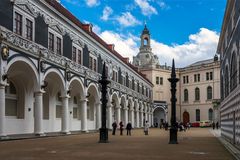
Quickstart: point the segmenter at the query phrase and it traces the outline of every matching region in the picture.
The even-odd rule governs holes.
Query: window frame
[[[33,41],[34,43],[35,39],[35,18],[26,12],[19,8],[15,6],[14,5],[13,12],[13,32],[21,36],[30,41]],[[21,23],[22,33],[20,34],[16,33],[16,25],[15,21],[16,15],[15,13],[17,13],[22,16],[22,25]],[[32,22],[32,40],[28,39],[27,36],[27,26],[26,28],[27,23],[27,19]]]
[[[210,86],[208,86],[207,89],[207,100],[212,100],[213,96],[213,88]],[[210,89],[211,89],[211,90],[210,91]]]
[[[97,69],[98,69],[98,64],[97,64],[97,57],[94,55],[90,53],[89,55],[89,69],[93,70],[93,71],[97,72]],[[96,62],[95,66],[94,66],[94,62]],[[91,62],[90,61],[91,60]],[[90,63],[92,63],[90,64]],[[92,60],[91,59],[92,59]]]
[[[48,49],[53,52],[53,53],[57,55],[61,55],[62,57],[63,53],[63,39],[62,35],[53,29],[49,27],[48,30]],[[54,47],[53,45],[53,50],[54,51],[50,50],[49,45],[49,38],[50,34],[53,34],[54,39],[53,41]],[[61,54],[58,54],[57,51],[57,41],[58,37],[61,41],[61,48],[60,51],[61,49]]]
[[[72,61],[73,61],[78,64],[83,65],[83,51],[82,47],[81,47],[78,45],[74,43],[72,45]],[[75,60],[73,60],[73,48],[77,49],[76,50],[75,55]],[[80,56],[82,58],[80,60],[80,64],[79,61],[79,50],[81,54]]]

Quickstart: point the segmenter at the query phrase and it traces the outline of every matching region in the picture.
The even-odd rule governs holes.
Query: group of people
[[[131,136],[132,125],[131,122],[128,122],[126,126],[127,134],[127,135]],[[112,129],[113,127],[112,131],[112,135],[115,135],[116,134],[116,130],[118,126],[116,121],[115,120],[112,124]],[[148,135],[150,125],[149,125],[148,121],[146,121],[144,127],[144,131],[145,135]],[[124,125],[124,124],[121,120],[119,124],[120,135],[123,135]]]

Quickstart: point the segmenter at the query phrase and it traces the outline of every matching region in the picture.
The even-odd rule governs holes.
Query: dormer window
[[[54,53],[54,34],[50,32],[49,33],[49,42],[48,40],[49,44],[49,50],[53,51]]]
[[[62,41],[63,43],[62,38],[61,34],[59,34],[59,33],[55,31],[50,28],[49,27],[48,42],[48,49],[53,52],[59,55],[62,55],[62,49],[63,51],[62,46],[63,48]]]
[[[14,7],[14,11],[13,18],[14,22],[13,23],[13,32],[31,41],[34,40],[34,18],[30,15],[20,9],[16,7]]]
[[[91,55],[89,57],[89,68],[94,71],[96,72],[97,70],[97,58],[95,56]]]
[[[78,47],[80,46],[74,45],[72,51],[72,61],[76,62],[74,63],[82,64],[82,48]]]
[[[62,46],[62,43],[60,38],[58,37],[57,36],[57,40],[56,53],[60,55],[61,55],[62,51],[61,52],[62,48],[61,50]]]
[[[15,33],[21,35],[22,35],[22,25],[23,21],[22,23],[23,19],[22,21],[22,15],[16,12],[15,13]]]
[[[32,41],[33,39],[33,22],[31,20],[27,19],[26,20],[26,37],[27,39]]]

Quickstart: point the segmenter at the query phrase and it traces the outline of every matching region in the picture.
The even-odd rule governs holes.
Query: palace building
[[[217,51],[220,55],[221,63],[221,68],[220,72],[221,78],[221,103],[220,107],[221,119],[221,133],[224,138],[230,142],[238,147],[240,146],[240,50],[239,45],[240,36],[239,38],[240,30],[240,26],[239,22],[240,12],[239,14],[240,6],[240,2],[236,0],[228,0],[223,21],[222,28],[218,45]]]
[[[220,121],[219,116],[219,109],[216,104],[218,104],[220,97],[220,62],[217,55],[216,55],[211,59],[197,62],[183,68],[177,68],[176,71],[177,78],[181,79],[177,84],[177,90],[176,95],[177,99],[176,106],[177,121],[186,123],[189,122],[193,123],[202,121],[207,120],[214,121],[215,123]],[[138,67],[139,71],[146,75],[149,80],[154,84],[153,91],[153,98],[154,106],[153,108],[154,124],[160,124],[163,122],[170,122],[171,108],[171,100],[170,84],[168,80],[171,75],[171,67],[164,65],[160,65],[158,58],[152,51],[151,44],[150,32],[145,24],[145,27],[140,37],[141,39],[141,43],[140,50],[137,56],[133,57],[133,64]]]
[[[153,88],[153,84],[129,62],[127,58],[122,57],[119,53],[115,51],[113,44],[108,44],[92,31],[92,25],[82,23],[60,4],[54,0],[0,0],[0,43],[1,54],[0,63],[0,137],[17,134],[30,134],[43,135],[47,133],[57,132],[68,134],[74,131],[83,131],[98,130],[101,126],[101,96],[100,87],[98,81],[101,77],[101,73],[104,61],[106,64],[107,73],[111,83],[108,89],[107,123],[109,129],[115,119],[118,123],[122,120],[125,124],[130,120],[134,128],[142,127],[145,120],[149,121],[152,126],[153,122],[153,108],[152,104]]]

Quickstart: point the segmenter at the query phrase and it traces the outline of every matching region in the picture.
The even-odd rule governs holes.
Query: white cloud
[[[162,1],[158,1],[157,3],[160,7],[162,10],[166,10],[170,9],[170,5],[169,7],[165,2],[161,0]]]
[[[102,20],[106,21],[110,18],[109,17],[113,12],[112,8],[108,6],[106,6],[103,11],[103,15],[101,17]]]
[[[214,31],[209,30],[205,28],[200,28],[200,30],[198,33],[190,35],[189,37],[189,41],[184,43],[185,44],[178,45],[180,44],[170,45],[171,46],[156,41],[154,40],[151,41],[152,48],[154,53],[157,54],[161,63],[165,63],[165,62],[169,65],[171,65],[171,61],[173,57],[174,58],[177,66],[180,67],[184,67],[197,61],[203,60],[211,58],[215,55],[219,37],[219,34]]]
[[[148,3],[148,0],[135,0],[135,2],[141,9],[142,14],[146,16],[151,16],[152,14],[156,14],[157,16],[158,13],[156,9]]]
[[[214,31],[209,30],[205,28],[200,28],[199,32],[189,36],[189,40],[183,44],[179,44],[169,45],[162,43],[156,41],[156,40],[152,39],[151,42],[152,49],[154,54],[158,55],[161,66],[166,62],[170,66],[173,58],[174,58],[177,67],[184,67],[198,61],[207,59],[211,58],[215,55],[218,41],[220,35]],[[110,31],[105,31],[98,35],[109,44],[115,44],[115,50],[120,53],[124,57],[129,57],[132,62],[132,56],[136,56],[139,51],[139,45],[140,39],[137,37],[129,34],[127,35],[123,35]]]
[[[131,35],[128,35],[128,37],[119,34],[111,31],[105,31],[101,33],[100,36],[103,40],[109,44],[115,44],[115,50],[124,57],[129,57],[130,61],[132,61],[132,57],[136,55],[138,52],[138,47],[137,43]]]
[[[126,13],[121,13],[123,14],[115,19],[119,22],[119,24],[124,26],[125,27],[140,25],[142,23],[136,19],[130,12],[124,12]]]
[[[87,5],[87,6],[92,7],[97,6],[101,3],[100,2],[99,0],[85,0],[85,1]]]

